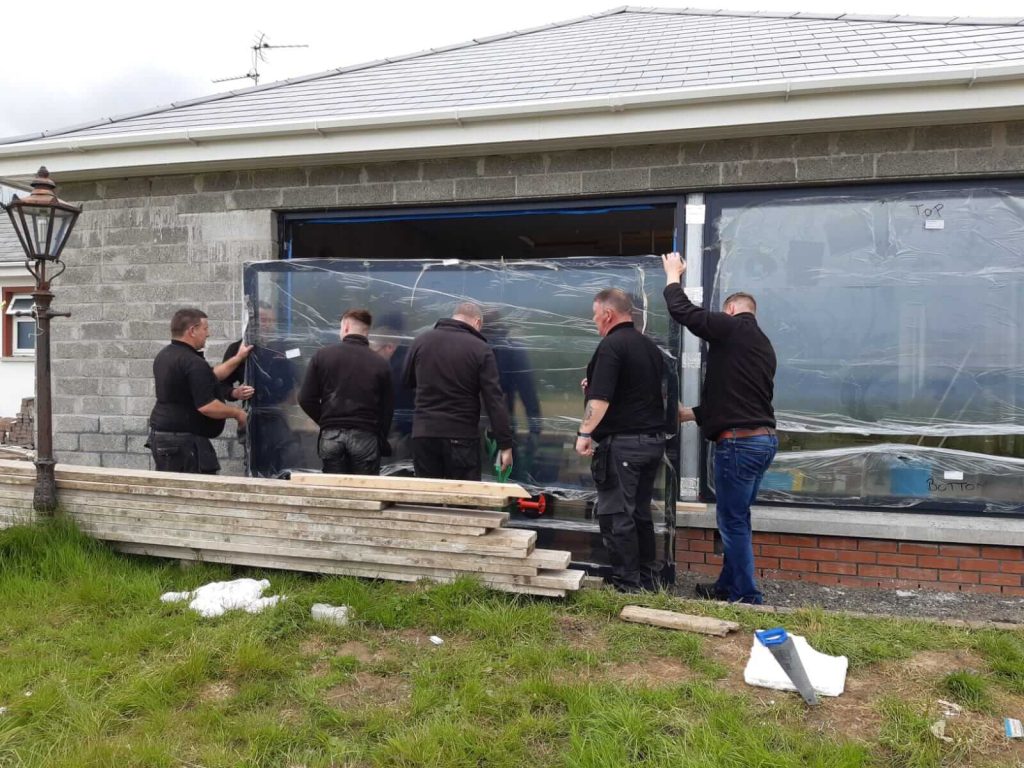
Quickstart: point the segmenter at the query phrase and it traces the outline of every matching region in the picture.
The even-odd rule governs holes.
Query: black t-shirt
[[[631,321],[614,326],[602,340],[587,367],[587,381],[586,400],[596,399],[609,402],[609,407],[604,417],[593,432],[593,438],[599,441],[612,434],[628,434],[665,433],[665,408],[662,390],[664,374],[664,362],[661,352],[653,341],[636,330]]]
[[[220,385],[212,369],[201,353],[182,341],[172,340],[154,359],[153,368],[157,401],[150,416],[150,425],[154,430],[172,432],[187,432],[209,438],[217,437],[222,433],[226,420],[209,418],[199,412],[199,408],[221,397]]]

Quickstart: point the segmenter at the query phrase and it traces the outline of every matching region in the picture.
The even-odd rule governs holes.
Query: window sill
[[[30,363],[34,363],[36,359],[34,355],[30,356],[20,356],[10,356],[0,357],[0,363],[21,362]]]
[[[1024,546],[1024,518],[941,515],[892,511],[850,511],[841,509],[797,508],[756,506],[752,508],[753,531],[828,536],[884,539],[904,541],[1011,546]],[[681,503],[677,503],[677,527],[716,528],[714,504]]]

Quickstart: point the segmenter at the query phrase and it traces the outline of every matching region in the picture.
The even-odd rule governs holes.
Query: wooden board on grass
[[[626,621],[647,624],[675,630],[686,631],[723,637],[740,628],[738,623],[709,617],[684,614],[632,605],[627,605],[621,611],[620,618]]]

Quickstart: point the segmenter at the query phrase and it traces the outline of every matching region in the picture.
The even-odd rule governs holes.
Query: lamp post
[[[59,259],[82,208],[59,200],[54,191],[56,187],[45,167],[41,167],[31,185],[33,192],[24,198],[13,197],[10,203],[0,205],[8,214],[26,256],[26,267],[35,279],[33,315],[36,321],[36,354],[35,367],[36,389],[36,479],[33,506],[37,512],[53,512],[57,505],[52,429],[50,318],[58,316],[70,317],[70,313],[53,312],[50,307],[53,296],[49,285],[67,266]]]

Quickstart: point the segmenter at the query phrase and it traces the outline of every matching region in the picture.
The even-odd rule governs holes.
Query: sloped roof
[[[989,19],[761,13],[641,8],[627,7],[567,22],[392,59],[386,59],[250,89],[195,100],[78,127],[0,141],[6,145],[49,137],[88,138],[216,126],[226,128],[288,121],[480,107],[520,102],[543,103],[606,94],[635,94],[745,83],[817,80],[837,76],[1021,64],[1024,59],[1024,18]]]

